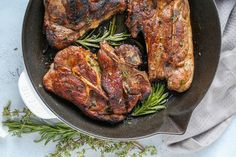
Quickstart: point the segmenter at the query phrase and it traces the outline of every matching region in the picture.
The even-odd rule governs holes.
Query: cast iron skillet
[[[42,79],[49,67],[45,65],[47,60],[43,54],[45,49],[46,40],[43,34],[43,23],[44,11],[43,0],[30,0],[25,16],[22,37],[23,56],[26,69],[30,79],[36,91],[43,101],[48,107],[58,118],[72,127],[84,133],[95,136],[100,138],[126,140],[142,138],[160,133],[167,134],[183,134],[186,129],[192,113],[194,109],[202,99],[209,87],[214,77],[217,68],[221,45],[221,33],[219,20],[216,7],[213,0],[189,0],[191,9],[191,15],[194,41],[195,55],[195,76],[191,87],[187,92],[174,96],[168,103],[168,108],[165,110],[155,114],[130,120],[131,124],[126,121],[117,125],[110,125],[95,121],[83,115],[77,107],[70,103],[54,95],[47,92],[39,85],[42,84]]]

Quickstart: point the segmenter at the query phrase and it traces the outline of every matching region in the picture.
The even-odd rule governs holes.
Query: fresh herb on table
[[[86,34],[81,38],[76,41],[76,45],[77,44],[81,45],[88,49],[93,48],[100,48],[99,43],[103,41],[107,41],[110,45],[116,46],[120,45],[120,44],[131,36],[131,35],[124,32],[120,33],[116,33],[117,29],[116,28],[116,17],[114,16],[111,23],[110,24],[108,30],[101,30],[97,32],[99,33],[95,33],[97,29],[92,30],[90,33]]]
[[[10,103],[4,108],[3,115],[7,120],[2,124],[8,127],[9,131],[12,135],[20,137],[24,134],[39,133],[40,137],[34,141],[37,142],[44,142],[46,146],[50,142],[55,142],[57,143],[55,152],[47,156],[54,157],[68,157],[72,156],[72,153],[76,153],[78,157],[84,157],[87,150],[91,149],[101,153],[101,156],[105,157],[104,156],[111,153],[115,154],[119,157],[125,157],[129,156],[136,157],[142,157],[148,154],[156,155],[156,148],[153,146],[143,146],[136,141],[124,142],[115,142],[102,140],[91,137],[83,134],[69,127],[63,123],[59,122],[54,124],[43,120],[38,118],[32,114],[29,110],[25,108],[22,110],[18,110],[16,109],[12,111],[10,108]]]
[[[153,84],[152,91],[149,97],[140,104],[137,105],[134,109],[132,113],[132,116],[141,116],[151,114],[161,110],[166,109],[165,103],[166,103],[168,99],[168,95],[170,95],[166,92],[165,91],[165,85],[164,85],[160,83]]]

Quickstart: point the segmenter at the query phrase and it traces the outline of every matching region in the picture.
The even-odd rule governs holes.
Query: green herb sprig
[[[15,110],[11,111],[10,107],[10,103],[3,109],[3,115],[6,120],[3,125],[9,127],[9,132],[13,135],[20,137],[24,134],[37,133],[39,134],[39,138],[34,141],[37,142],[42,142],[46,145],[51,142],[56,142],[56,149],[54,153],[47,155],[50,157],[71,157],[74,152],[78,157],[84,157],[87,151],[91,149],[101,153],[101,156],[103,157],[107,154],[115,154],[119,157],[125,157],[129,156],[136,157],[142,157],[149,154],[152,155],[156,155],[157,151],[154,146],[143,146],[136,141],[124,142],[117,142],[101,140],[96,138],[85,135],[75,130],[60,122],[56,123],[52,123],[38,118],[31,113],[28,109],[19,110]]]
[[[166,107],[164,104],[167,102],[168,98],[169,93],[165,92],[165,85],[158,83],[156,84],[154,84],[152,88],[152,91],[149,97],[140,104],[135,107],[132,113],[132,116],[141,116],[156,113],[156,112],[167,108]]]
[[[129,38],[131,35],[124,32],[120,33],[116,33],[117,30],[116,25],[116,16],[114,16],[111,23],[110,24],[108,30],[102,30],[95,34],[95,33],[97,29],[92,30],[90,33],[86,34],[81,38],[76,41],[76,45],[77,44],[81,45],[88,49],[93,48],[100,48],[99,43],[103,41],[107,41],[110,45],[117,46],[121,44],[121,42]]]

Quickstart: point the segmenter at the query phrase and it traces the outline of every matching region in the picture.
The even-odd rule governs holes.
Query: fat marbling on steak
[[[48,41],[51,46],[58,49],[62,49],[68,46],[73,43],[79,38],[83,36],[86,32],[92,29],[97,27],[100,23],[108,19],[114,15],[125,10],[126,6],[125,0],[44,0],[45,10],[44,25],[46,32],[46,36]]]
[[[44,77],[43,80],[44,87],[48,90],[78,106],[84,113],[90,117],[95,119],[114,123],[119,122],[125,119],[127,115],[133,108],[139,100],[142,100],[150,94],[151,90],[151,86],[146,73],[136,69],[136,67],[140,62],[138,49],[128,45],[124,45],[123,47],[117,48],[117,51],[110,46],[105,42],[101,44],[101,48],[98,54],[98,60],[96,55],[91,53],[91,52],[80,47],[71,46],[57,53],[51,68]],[[131,55],[135,56],[136,60],[124,59]],[[118,50],[123,50],[127,50],[121,52]],[[135,66],[131,65],[135,63]]]
[[[152,81],[158,79],[158,80],[167,79],[168,87],[171,91],[172,90],[179,92],[183,92],[187,90],[190,86],[192,82],[194,73],[194,54],[192,36],[192,32],[190,18],[190,10],[188,0],[129,0],[128,5],[128,18],[126,22],[127,26],[131,32],[132,36],[135,38],[141,30],[144,34],[145,40],[147,48],[148,57],[149,79]]]

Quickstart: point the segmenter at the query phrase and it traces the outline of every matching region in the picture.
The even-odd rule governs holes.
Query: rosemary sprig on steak
[[[164,85],[160,83],[156,83],[158,84],[154,84],[152,88],[152,92],[149,97],[140,104],[137,105],[134,109],[132,113],[132,116],[141,116],[151,114],[161,110],[166,109],[165,103],[166,103],[168,99],[168,95],[170,95],[166,92],[165,91],[165,85]]]
[[[100,48],[99,43],[103,41],[107,41],[110,45],[115,46],[121,45],[123,40],[124,41],[127,40],[131,35],[124,32],[120,33],[116,33],[117,29],[116,28],[116,17],[114,16],[111,23],[110,24],[108,30],[104,30],[100,31],[97,33],[95,33],[97,29],[92,30],[89,34],[86,34],[81,38],[76,41],[76,45],[77,44],[81,45],[88,49],[93,48]]]

